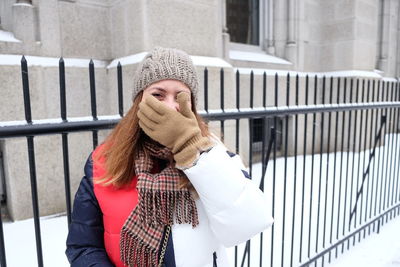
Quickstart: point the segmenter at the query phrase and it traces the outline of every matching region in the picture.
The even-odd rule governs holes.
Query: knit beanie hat
[[[132,98],[134,100],[138,93],[154,83],[162,80],[171,79],[180,81],[188,86],[195,100],[197,100],[198,84],[198,77],[193,63],[188,54],[181,50],[169,48],[155,47],[152,51],[147,54],[140,64],[134,76],[134,84]]]

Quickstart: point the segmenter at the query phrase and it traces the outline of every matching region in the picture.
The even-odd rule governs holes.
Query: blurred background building
[[[327,1],[311,0],[146,0],[0,0],[0,121],[24,121],[24,115],[20,63],[22,54],[27,56],[29,72],[33,119],[59,118],[59,94],[58,65],[60,56],[64,58],[66,66],[67,103],[68,117],[90,116],[90,98],[88,68],[89,59],[93,59],[96,70],[96,80],[98,115],[118,114],[116,68],[119,61],[123,67],[125,111],[130,105],[131,78],[138,62],[155,46],[174,47],[185,50],[192,56],[200,74],[203,89],[203,70],[207,66],[209,78],[209,109],[220,109],[220,69],[225,71],[225,108],[235,108],[235,73],[239,70],[241,74],[241,107],[249,107],[248,97],[250,69],[254,71],[256,88],[260,86],[263,72],[267,73],[269,81],[273,81],[273,75],[278,72],[280,81],[284,81],[287,72],[316,74],[321,75],[381,79],[397,79],[400,71],[399,0],[331,0]],[[0,141],[0,193],[4,199],[12,220],[32,217],[30,196],[29,173],[25,138]],[[58,137],[36,138],[37,165],[45,166],[37,170],[41,215],[62,212],[65,208],[63,181],[61,142]],[[76,189],[82,175],[83,165],[92,148],[90,133],[70,134],[70,156],[72,192]],[[199,100],[199,109],[204,108],[204,98],[201,90]],[[256,94],[254,106],[262,106],[262,99]],[[248,130],[244,130],[242,137],[248,136]],[[273,100],[267,99],[267,104],[272,106]]]

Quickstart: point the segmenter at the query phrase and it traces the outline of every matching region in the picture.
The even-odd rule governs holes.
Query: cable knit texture
[[[145,56],[145,57],[139,66],[134,77],[134,85],[132,99],[136,97],[138,93],[154,83],[162,80],[171,79],[181,81],[189,87],[195,99],[197,100],[198,84],[198,79],[196,71],[192,61],[189,55],[183,51],[177,49],[157,47]]]

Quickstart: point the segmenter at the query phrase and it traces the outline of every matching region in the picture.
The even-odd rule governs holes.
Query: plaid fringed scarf
[[[156,174],[150,174],[156,160],[168,160],[171,156],[170,150],[150,143],[146,143],[145,148],[148,153],[140,152],[135,162],[135,171],[138,180],[137,187],[139,196],[139,200],[138,204],[128,217],[121,231],[120,238],[120,249],[121,259],[125,265],[130,266],[144,267],[151,266],[158,266],[159,256],[159,250],[161,246],[163,232],[166,225],[170,225],[174,223],[174,216],[177,223],[188,223],[195,227],[199,224],[198,216],[195,202],[187,188],[179,188],[178,183],[181,177],[185,177],[183,172],[169,165]]]

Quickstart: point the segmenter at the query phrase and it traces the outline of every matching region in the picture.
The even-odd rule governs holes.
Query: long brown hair
[[[145,135],[139,126],[139,120],[137,116],[139,105],[142,99],[143,91],[140,91],[133,101],[132,106],[127,113],[116,126],[105,140],[102,148],[95,156],[95,160],[103,159],[104,161],[105,174],[94,181],[95,183],[99,183],[105,186],[112,184],[117,187],[122,187],[130,184],[135,175],[135,168],[134,161],[139,151],[144,150],[143,142],[149,137]],[[196,117],[203,136],[211,136],[207,125],[197,112],[195,100],[191,95],[192,109]],[[192,188],[191,184],[187,178],[180,181],[180,186],[183,187]]]

